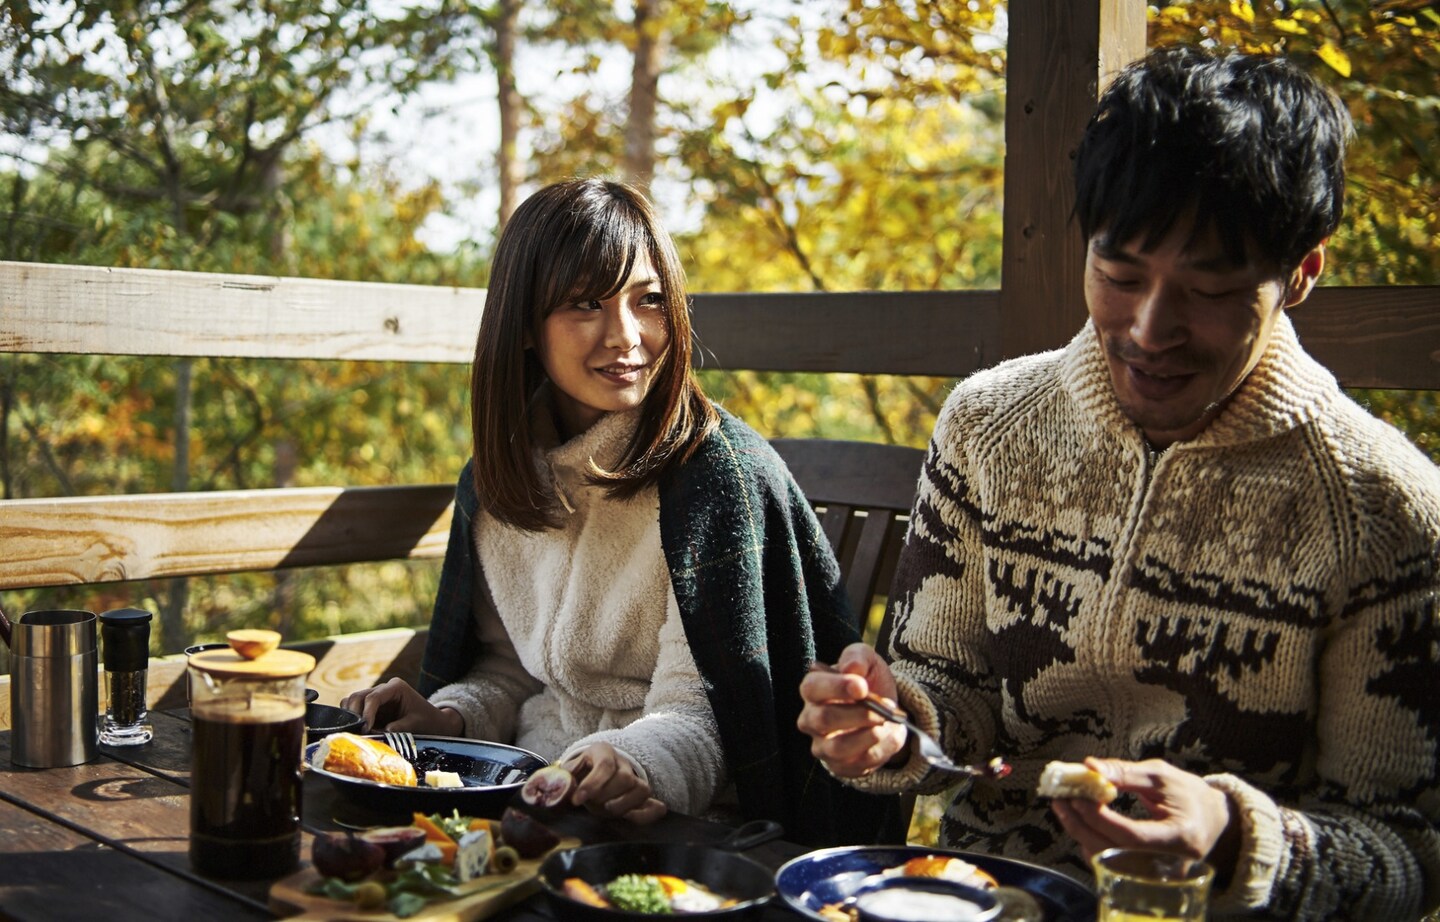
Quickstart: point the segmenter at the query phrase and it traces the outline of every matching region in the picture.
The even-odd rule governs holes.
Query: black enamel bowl
[[[625,874],[669,875],[700,884],[719,897],[736,900],[735,904],[724,908],[683,914],[683,918],[711,918],[738,919],[756,916],[774,893],[774,875],[770,869],[735,852],[774,839],[784,832],[773,822],[745,825],[720,844],[706,845],[683,843],[638,842],[606,843],[559,851],[545,859],[537,875],[557,918],[582,922],[615,922],[619,920],[654,920],[656,915],[585,904],[564,895],[564,880],[577,877],[597,889]]]
[[[364,727],[363,717],[358,713],[339,707],[321,704],[312,701],[306,705],[305,720],[307,743],[313,743],[329,735],[340,732],[359,733]]]
[[[414,765],[421,784],[415,787],[384,784],[326,771],[313,765],[316,749],[324,740],[309,743],[305,750],[305,760],[311,772],[330,781],[342,797],[363,809],[398,820],[407,819],[415,812],[426,814],[459,812],[464,816],[498,818],[529,776],[548,763],[534,752],[499,743],[446,737],[416,735],[418,755]],[[463,788],[430,788],[422,785],[426,770],[450,771],[460,775]],[[381,739],[379,735],[370,734],[370,738]]]

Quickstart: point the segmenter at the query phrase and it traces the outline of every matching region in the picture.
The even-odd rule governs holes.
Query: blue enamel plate
[[[341,795],[359,806],[379,813],[405,815],[415,812],[448,814],[458,809],[462,815],[497,818],[530,775],[548,763],[538,755],[525,749],[498,743],[447,737],[416,735],[415,740],[418,756],[414,763],[421,785],[416,787],[384,784],[327,771],[311,764],[320,741],[306,745],[305,760],[310,772],[329,780]],[[463,785],[459,788],[430,788],[422,785],[426,770],[449,771],[459,775]]]
[[[917,846],[858,846],[824,849],[804,854],[784,864],[776,874],[776,892],[794,911],[818,922],[826,922],[819,910],[825,906],[842,902],[874,883],[883,871],[903,864],[910,859],[928,855],[956,857],[975,865],[995,878],[1001,886],[1022,889],[1038,900],[1045,912],[1045,922],[1094,922],[1097,896],[1085,886],[1063,874],[1021,861],[988,855]]]

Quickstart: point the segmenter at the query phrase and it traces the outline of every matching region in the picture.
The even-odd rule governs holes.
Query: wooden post
[[[1072,161],[1074,149],[1098,98],[1098,90],[1117,70],[1145,53],[1146,5],[1142,0],[1014,0],[1009,4],[1002,277],[1000,304],[1001,343],[1005,358],[1053,348],[1068,342],[1087,316],[1082,291],[1083,247],[1069,216],[1073,203]]]

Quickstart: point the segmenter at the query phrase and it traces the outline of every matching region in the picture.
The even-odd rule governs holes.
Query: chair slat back
[[[819,510],[821,526],[839,561],[847,595],[863,633],[871,621],[871,609],[886,596],[903,539],[925,452],[915,448],[840,440],[780,438],[771,441],[811,503]]]

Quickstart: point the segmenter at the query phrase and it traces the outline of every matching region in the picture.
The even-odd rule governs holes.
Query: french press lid
[[[148,668],[151,612],[139,609],[128,608],[108,611],[100,614],[104,669],[110,672],[130,672],[144,670]]]
[[[256,680],[293,678],[306,675],[314,669],[316,662],[313,656],[299,651],[278,649],[280,635],[274,631],[251,630],[236,630],[226,634],[230,649],[211,649],[191,654],[188,659],[188,665],[217,677]]]

